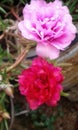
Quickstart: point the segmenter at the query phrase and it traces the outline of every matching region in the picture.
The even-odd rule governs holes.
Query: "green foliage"
[[[27,0],[19,0],[20,2],[21,3],[25,5],[27,2]]]
[[[69,8],[70,9],[70,13],[74,13],[73,12],[76,8],[77,3],[78,5],[78,0],[70,0],[66,2],[66,4]]]
[[[2,65],[4,60],[6,59],[10,62],[14,62],[13,61],[10,54],[8,53],[6,52],[8,51],[4,51],[0,45],[0,67]]]
[[[0,31],[3,31],[7,28],[8,24],[6,21],[5,23],[1,17],[0,18]]]
[[[13,5],[15,2],[15,0],[1,0],[0,2],[3,4],[9,4]],[[18,4],[20,1],[20,3],[25,4],[27,3],[27,0],[18,0]]]
[[[4,8],[0,7],[0,12],[4,13],[5,15],[6,13],[6,12]]]
[[[53,114],[49,116],[48,116],[44,113],[41,111],[41,109],[36,110],[31,112],[30,114],[30,118],[33,123],[34,126],[37,127],[38,130],[39,128],[42,129],[43,128],[47,128],[47,130],[55,130],[54,125],[55,122],[58,117],[61,116],[62,117],[63,116],[62,109],[59,107],[57,107],[57,111],[53,116]]]
[[[68,7],[73,18],[73,20],[77,21],[78,19],[78,10],[77,6],[78,4],[78,0],[70,0],[66,2],[66,4]]]
[[[4,4],[8,3],[9,4],[13,4],[13,1],[15,0],[1,0],[1,3]]]
[[[0,107],[2,107],[2,110],[6,111],[5,110],[4,108],[7,108],[5,106],[6,94],[3,92],[1,92],[0,95]],[[8,125],[8,123],[6,119],[5,120],[4,118],[0,124],[0,130],[9,130]]]
[[[7,120],[5,118],[0,125],[0,130],[9,130]]]
[[[0,67],[2,65],[3,61],[3,59],[6,55],[7,54],[5,50],[4,52],[3,50],[0,45]]]

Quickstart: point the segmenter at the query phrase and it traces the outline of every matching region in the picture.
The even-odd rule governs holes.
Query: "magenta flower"
[[[26,97],[27,102],[28,102],[31,109],[34,110],[36,109],[43,104],[46,104],[50,106],[56,106],[58,102],[60,99],[60,93],[63,89],[62,85],[61,85],[64,78],[62,74],[61,69],[60,67],[54,67],[54,65],[52,64],[50,64],[45,60],[39,57],[35,59],[34,59],[31,66],[27,69],[26,69],[20,74],[18,78],[19,86],[20,93]]]
[[[51,59],[57,58],[59,55],[59,51],[64,49],[71,44],[71,42],[75,37],[76,29],[72,22],[72,18],[67,7],[62,5],[62,2],[58,0],[56,0],[53,2],[47,3],[43,0],[31,0],[31,4],[30,5],[26,4],[23,11],[24,20],[20,21],[18,25],[19,29],[24,37],[28,39],[36,41],[37,43],[36,51],[39,56],[44,57],[49,57]]]

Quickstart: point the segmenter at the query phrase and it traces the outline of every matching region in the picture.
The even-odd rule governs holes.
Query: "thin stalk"
[[[0,126],[0,130],[3,130],[4,128],[3,121],[2,121]]]
[[[14,120],[14,105],[13,100],[14,99],[10,98],[11,110],[11,119],[10,128],[11,130]]]
[[[3,93],[0,100],[0,105],[4,100],[6,95],[7,94]]]
[[[24,58],[28,52],[30,48],[31,47],[27,46],[18,57],[16,61],[16,62],[6,69],[6,73],[10,72],[12,70],[18,66]]]
[[[4,123],[6,130],[9,130],[7,120],[4,119]]]

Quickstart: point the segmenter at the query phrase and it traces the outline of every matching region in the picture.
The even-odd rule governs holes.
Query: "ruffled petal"
[[[27,100],[31,109],[34,110],[35,110],[40,106],[39,102],[34,99],[35,100],[31,99],[33,100]]]
[[[21,32],[23,37],[29,39],[33,39],[33,35],[27,30],[24,24],[24,21],[20,21],[22,22],[19,22],[18,27]]]
[[[39,42],[36,48],[36,51],[39,56],[44,57],[49,57],[50,59],[54,59],[58,57],[59,55],[59,50],[53,46],[49,45],[45,45],[40,43]]]

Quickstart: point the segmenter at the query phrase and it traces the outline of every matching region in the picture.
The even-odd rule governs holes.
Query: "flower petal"
[[[20,21],[22,22],[19,22],[18,27],[21,32],[23,37],[29,39],[33,39],[33,35],[28,31],[24,24],[24,21]]]
[[[38,108],[39,106],[37,101],[33,100],[29,100],[28,103],[29,101],[29,105],[32,110],[34,110]]]
[[[49,57],[50,59],[54,59],[58,57],[59,55],[59,50],[53,46],[41,44],[42,43],[38,43],[37,48],[36,46],[36,51],[39,56],[44,57]]]

